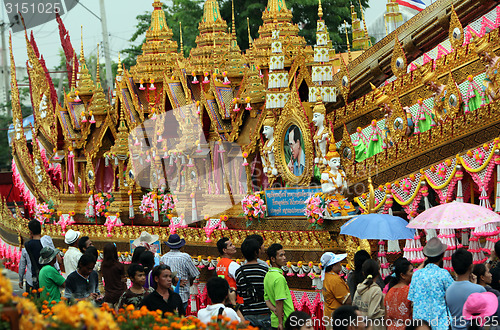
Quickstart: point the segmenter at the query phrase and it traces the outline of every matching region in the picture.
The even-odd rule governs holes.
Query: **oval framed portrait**
[[[275,130],[275,152],[276,162],[280,174],[286,183],[292,185],[309,185],[313,174],[312,168],[312,164],[314,152],[311,135],[308,124],[309,122],[301,106],[293,92],[290,99],[280,115]]]

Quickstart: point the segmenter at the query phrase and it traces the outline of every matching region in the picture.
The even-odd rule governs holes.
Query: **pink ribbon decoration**
[[[111,231],[112,231],[114,227],[123,226],[123,224],[118,216],[114,215],[115,216],[112,216],[111,215],[106,218],[106,222],[104,224],[106,227],[108,232],[107,236],[110,237],[112,237]]]
[[[74,218],[68,214],[63,214],[60,216],[60,220],[55,224],[62,226],[61,227],[63,234],[65,234],[67,226],[75,223],[76,222],[72,219]]]

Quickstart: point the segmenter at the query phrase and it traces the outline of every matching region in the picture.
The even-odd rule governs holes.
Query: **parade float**
[[[203,283],[213,272],[218,256],[215,241],[228,236],[238,247],[249,233],[262,235],[266,245],[277,242],[284,246],[289,261],[285,270],[296,308],[309,311],[316,317],[322,317],[319,258],[326,251],[347,251],[351,258],[359,246],[379,255],[385,266],[390,253],[405,255],[414,262],[420,261],[423,236],[437,235],[449,243],[459,236],[463,245],[472,245],[477,262],[484,250],[499,237],[496,228],[457,231],[449,230],[420,232],[414,239],[400,242],[366,241],[339,234],[342,223],[361,212],[394,213],[410,221],[423,210],[455,200],[475,203],[499,211],[500,131],[499,83],[497,79],[500,11],[496,1],[437,1],[368,49],[369,37],[353,10],[354,43],[364,50],[355,59],[352,53],[339,54],[332,48],[327,27],[322,18],[325,9],[318,5],[316,44],[308,47],[283,0],[269,0],[257,37],[243,53],[236,42],[235,30],[221,17],[217,0],[206,0],[195,47],[185,59],[181,40],[173,41],[171,27],[167,26],[161,2],[155,0],[145,43],[134,67],[124,69],[120,62],[112,95],[107,95],[101,86],[99,70],[93,81],[82,50],[77,54],[61,21],[59,26],[70,86],[61,104],[33,36],[26,33],[30,90],[35,120],[31,141],[27,141],[23,126],[14,58],[11,53],[12,112],[14,128],[12,142],[14,183],[23,196],[24,208],[11,211],[5,203],[0,204],[0,254],[14,270],[20,257],[18,236],[28,237],[27,219],[35,218],[43,223],[43,233],[52,236],[57,246],[63,248],[63,235],[69,227],[91,237],[98,247],[111,240],[117,244],[124,262],[130,261],[130,244],[144,231],[159,235],[161,247],[169,234],[176,232],[188,241],[184,249],[202,271],[193,309],[204,305],[207,298]]]

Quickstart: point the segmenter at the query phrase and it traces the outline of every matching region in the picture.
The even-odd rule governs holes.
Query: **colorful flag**
[[[401,6],[403,6],[419,11],[419,12],[426,8],[426,4],[421,0],[397,0],[397,3]]]

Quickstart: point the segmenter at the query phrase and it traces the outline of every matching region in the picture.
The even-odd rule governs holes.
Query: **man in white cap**
[[[346,258],[348,254],[335,254],[331,252],[327,252],[322,255],[320,261],[322,266],[321,279],[323,282],[323,287],[322,292],[324,299],[324,316],[331,318],[334,311],[339,307],[343,305],[350,305],[352,301],[350,294],[349,288],[343,279],[338,275],[342,269],[340,262]]]
[[[68,275],[75,271],[77,268],[79,260],[82,255],[81,251],[78,248],[78,240],[80,236],[80,232],[71,229],[66,232],[65,237],[65,243],[69,246],[64,256],[64,265],[66,274]]]

